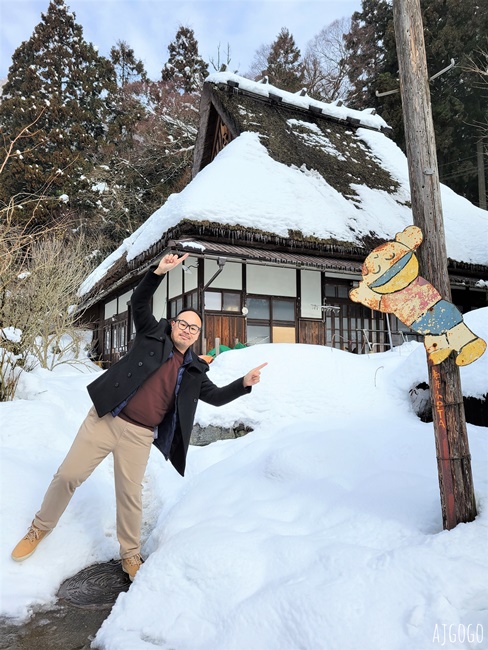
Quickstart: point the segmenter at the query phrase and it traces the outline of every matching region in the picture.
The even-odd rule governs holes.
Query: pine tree
[[[90,204],[98,218],[100,241],[96,247],[107,255],[151,215],[171,193],[180,191],[190,179],[194,145],[198,124],[198,97],[194,94],[184,94],[174,89],[170,82],[134,82],[125,86],[124,99],[131,93],[130,102],[137,101],[148,109],[133,125],[134,137],[130,138],[121,134],[115,135],[97,158],[95,167],[89,176],[90,184],[84,195],[85,203]],[[131,106],[124,103],[120,106],[123,112],[130,112]],[[79,223],[86,228],[86,223]]]
[[[82,180],[82,176],[90,166],[90,157],[105,133],[109,112],[108,100],[115,87],[115,77],[112,63],[98,55],[94,47],[83,39],[82,27],[75,22],[75,15],[69,12],[63,0],[51,0],[46,14],[41,14],[41,22],[36,26],[30,39],[22,43],[14,53],[2,97],[0,108],[0,128],[6,141],[11,141],[27,124],[36,123],[23,140],[22,150],[14,157],[3,175],[0,191],[0,204],[6,205],[14,195],[20,199],[41,193],[56,196],[64,194],[71,195]],[[41,211],[37,215],[37,224],[49,217]]]
[[[482,135],[479,125],[486,121],[487,93],[477,86],[475,77],[467,70],[469,60],[481,49],[488,30],[488,6],[475,0],[421,0],[421,6],[429,74],[433,75],[448,66],[453,58],[456,64],[453,69],[431,81],[430,88],[440,179],[462,195],[477,203],[476,143]],[[392,138],[404,148],[404,129],[400,94],[377,98],[376,93],[398,88],[398,69],[391,3],[381,0],[362,0],[362,11],[353,14],[351,31],[346,37],[350,81],[353,85],[353,90],[347,99],[348,104],[356,108],[375,107],[393,129]]]
[[[346,48],[349,54],[347,61],[349,80],[352,86],[347,97],[348,105],[354,108],[364,108],[368,107],[383,108],[381,100],[376,97],[375,92],[379,84],[380,75],[391,75],[393,79],[391,85],[392,89],[398,85],[397,78],[398,65],[396,56],[395,41],[393,26],[393,15],[391,3],[386,0],[362,0],[362,12],[355,12],[352,17],[351,28],[349,32],[345,37]],[[385,90],[390,89],[386,87],[386,77],[381,88]]]
[[[171,82],[176,88],[186,93],[193,93],[199,91],[208,73],[208,66],[201,57],[198,50],[198,44],[193,31],[190,27],[181,26],[177,32],[174,41],[168,46],[169,58],[162,70],[162,80]]]
[[[116,73],[118,85],[123,87],[129,83],[137,81],[147,81],[147,74],[142,60],[137,60],[133,49],[124,41],[119,40],[115,46],[111,48],[110,57]]]
[[[456,64],[453,69],[431,81],[430,87],[435,128],[440,179],[461,194],[478,204],[478,193],[476,148],[477,142],[483,134],[480,124],[486,121],[488,109],[488,94],[486,88],[480,89],[474,77],[466,70],[469,60],[486,42],[488,31],[488,5],[474,0],[430,0],[422,0],[421,5],[424,19],[428,69],[431,75],[445,68],[453,58]]]
[[[291,92],[296,92],[302,88],[304,80],[304,66],[301,60],[301,55],[300,51],[296,45],[293,37],[286,28],[282,28],[277,38],[271,46],[267,62],[267,67],[263,74],[268,76],[270,83]]]
[[[113,118],[109,127],[109,141],[118,141],[119,148],[126,141],[131,145],[137,125],[144,117],[146,113],[144,94],[144,87],[148,82],[147,75],[142,60],[137,60],[133,49],[124,41],[118,41],[116,46],[112,47],[110,54],[117,79],[117,90],[112,101]]]

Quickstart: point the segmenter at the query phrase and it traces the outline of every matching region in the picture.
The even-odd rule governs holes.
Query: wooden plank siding
[[[219,116],[217,120],[217,124],[215,132],[214,142],[213,142],[211,158],[213,160],[216,156],[232,139],[231,133],[226,125],[224,124]]]
[[[308,344],[325,345],[325,333],[324,322],[321,320],[313,321],[311,320],[299,319],[298,326],[298,342],[301,343]]]
[[[221,344],[231,347],[235,345],[236,340],[244,344],[246,340],[246,320],[241,316],[205,314],[205,329],[206,349],[207,351],[213,348],[215,344],[215,339],[219,338]]]

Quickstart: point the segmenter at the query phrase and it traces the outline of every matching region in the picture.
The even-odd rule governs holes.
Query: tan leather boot
[[[140,554],[137,554],[128,558],[122,559],[122,570],[128,574],[130,580],[133,581],[136,574],[140,567],[143,562]]]
[[[32,523],[27,533],[13,550],[11,555],[12,559],[19,562],[25,560],[33,554],[39,544],[51,531],[47,530],[48,531],[41,530]]]

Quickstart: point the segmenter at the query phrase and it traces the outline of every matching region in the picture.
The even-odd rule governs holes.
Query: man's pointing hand
[[[253,369],[246,374],[243,379],[243,383],[244,387],[248,387],[257,384],[260,380],[260,373],[261,369],[268,365],[266,362]]]

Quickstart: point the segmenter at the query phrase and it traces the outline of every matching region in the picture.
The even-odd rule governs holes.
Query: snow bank
[[[103,650],[145,650],[153,648],[188,650],[287,650],[325,648],[356,650],[429,648],[444,626],[484,626],[485,639],[488,629],[486,586],[488,579],[486,544],[488,481],[486,428],[468,426],[479,514],[475,522],[442,532],[433,429],[413,415],[407,391],[424,377],[425,355],[422,344],[410,343],[387,353],[359,356],[329,348],[301,345],[263,345],[221,354],[211,366],[210,378],[221,385],[264,361],[269,362],[252,394],[219,409],[200,403],[197,413],[199,424],[231,424],[237,420],[248,422],[255,430],[243,438],[190,449],[187,477],[181,478],[153,448],[144,485],[143,554],[147,559],[129,592],[121,595],[95,640]],[[38,371],[24,375],[20,400],[0,405],[1,428],[2,598],[0,614],[24,618],[34,606],[53,604],[59,583],[85,566],[117,557],[112,463],[108,458],[78,490],[58,526],[30,559],[20,565],[9,560],[10,550],[25,531],[56,468],[64,456],[90,404],[85,388],[95,373],[82,374],[66,366],[52,372]],[[484,358],[462,370],[463,379],[477,394],[487,392],[488,375]],[[479,333],[487,329],[488,309],[466,315],[468,324]],[[451,647],[466,649],[483,647],[466,641]]]

